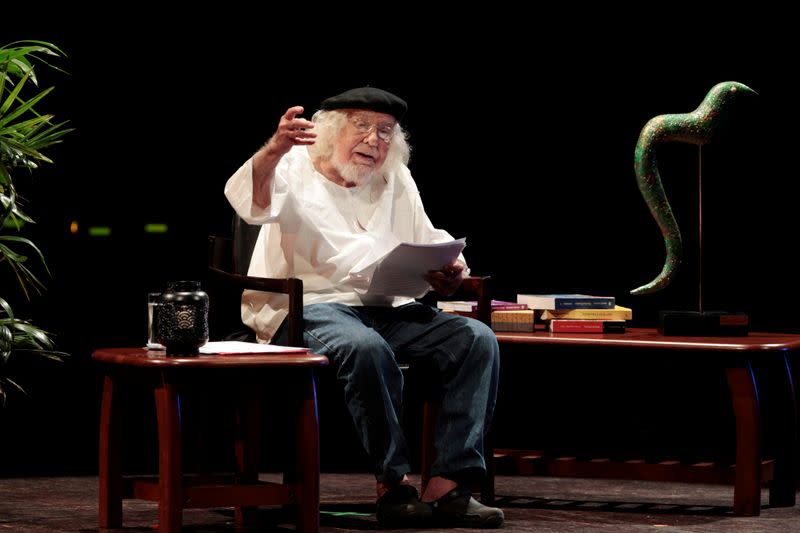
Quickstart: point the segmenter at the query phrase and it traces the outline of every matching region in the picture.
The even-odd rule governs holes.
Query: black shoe
[[[485,506],[474,499],[468,489],[459,486],[432,503],[434,523],[442,527],[500,528],[505,518],[502,509]]]
[[[385,528],[411,528],[431,525],[432,520],[432,513],[431,506],[420,501],[417,490],[410,485],[397,485],[381,496],[377,501],[377,510],[376,515],[378,523]]]

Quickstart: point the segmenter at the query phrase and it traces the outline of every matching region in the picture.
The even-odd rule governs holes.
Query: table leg
[[[183,503],[182,478],[182,458],[181,439],[177,387],[168,381],[162,372],[160,384],[155,388],[155,398],[157,417],[159,448],[159,532],[164,533],[177,533],[181,531]]]
[[[255,484],[258,480],[260,433],[260,426],[262,407],[262,401],[259,386],[250,385],[243,388],[240,393],[239,403],[237,409],[236,424],[237,426],[235,448],[237,468],[237,484]],[[236,506],[235,511],[235,522],[237,526],[248,525],[255,525],[258,520],[258,507],[248,507]]]
[[[104,378],[100,418],[99,471],[98,487],[99,497],[99,527],[104,528],[120,528],[122,523],[122,503],[120,459],[120,417],[118,401],[114,397],[115,381],[107,374]]]
[[[296,386],[298,395],[298,404],[295,428],[296,453],[295,462],[295,481],[298,515],[298,532],[318,533],[320,525],[320,513],[319,472],[320,468],[319,445],[319,434],[315,377],[313,370],[301,371],[302,376]]]
[[[769,449],[765,451],[774,459],[774,470],[773,479],[769,486],[769,504],[776,507],[787,506],[794,506],[796,502],[795,483],[795,472],[797,464],[796,404],[794,388],[787,354],[783,353],[778,359],[770,359],[757,375],[758,396],[761,404],[765,444]]]
[[[758,399],[751,365],[749,363],[744,367],[734,367],[725,369],[736,422],[736,462],[734,496],[734,514],[741,516],[756,516],[760,514],[761,465],[760,442],[760,423]]]

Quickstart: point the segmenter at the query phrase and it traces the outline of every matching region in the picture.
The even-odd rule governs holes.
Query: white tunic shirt
[[[350,275],[371,264],[401,242],[435,243],[453,240],[450,234],[434,227],[425,212],[416,186],[406,166],[397,172],[375,177],[365,185],[348,188],[334,183],[315,170],[306,147],[297,146],[284,156],[277,165],[271,191],[271,205],[264,210],[252,203],[252,159],[247,161],[226,183],[225,195],[240,217],[250,224],[263,224],[253,252],[248,275],[263,277],[297,277],[304,281],[304,304],[337,302],[349,305],[401,305],[412,300],[405,298],[367,296],[356,291],[350,280]],[[242,299],[242,321],[255,331],[260,342],[269,342],[288,312],[287,296],[245,290]]]

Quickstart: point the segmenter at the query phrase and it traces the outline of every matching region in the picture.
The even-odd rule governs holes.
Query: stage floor
[[[498,505],[506,512],[505,532],[598,532],[647,531],[716,532],[784,532],[800,531],[800,508],[769,508],[766,489],[762,494],[763,507],[760,517],[734,517],[731,511],[733,486],[538,477],[499,476],[497,482]],[[23,532],[65,531],[72,532],[97,531],[97,477],[92,477],[0,478],[0,530]],[[374,479],[368,474],[323,473],[321,481],[322,509],[322,532],[339,533],[377,530],[374,513]],[[184,530],[194,532],[234,531],[232,509],[189,509],[184,511]],[[154,503],[127,499],[124,504],[124,532],[150,531],[157,522],[157,509]],[[289,532],[295,529],[279,510],[266,508],[262,510],[260,526],[251,531],[270,532]],[[263,474],[263,479],[276,479],[273,474]],[[447,529],[451,532],[468,530]]]

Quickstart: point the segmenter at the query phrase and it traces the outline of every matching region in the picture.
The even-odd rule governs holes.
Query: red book
[[[580,320],[570,319],[552,319],[549,323],[549,331],[556,333],[624,333],[626,325],[625,320],[594,320],[584,319]]]

